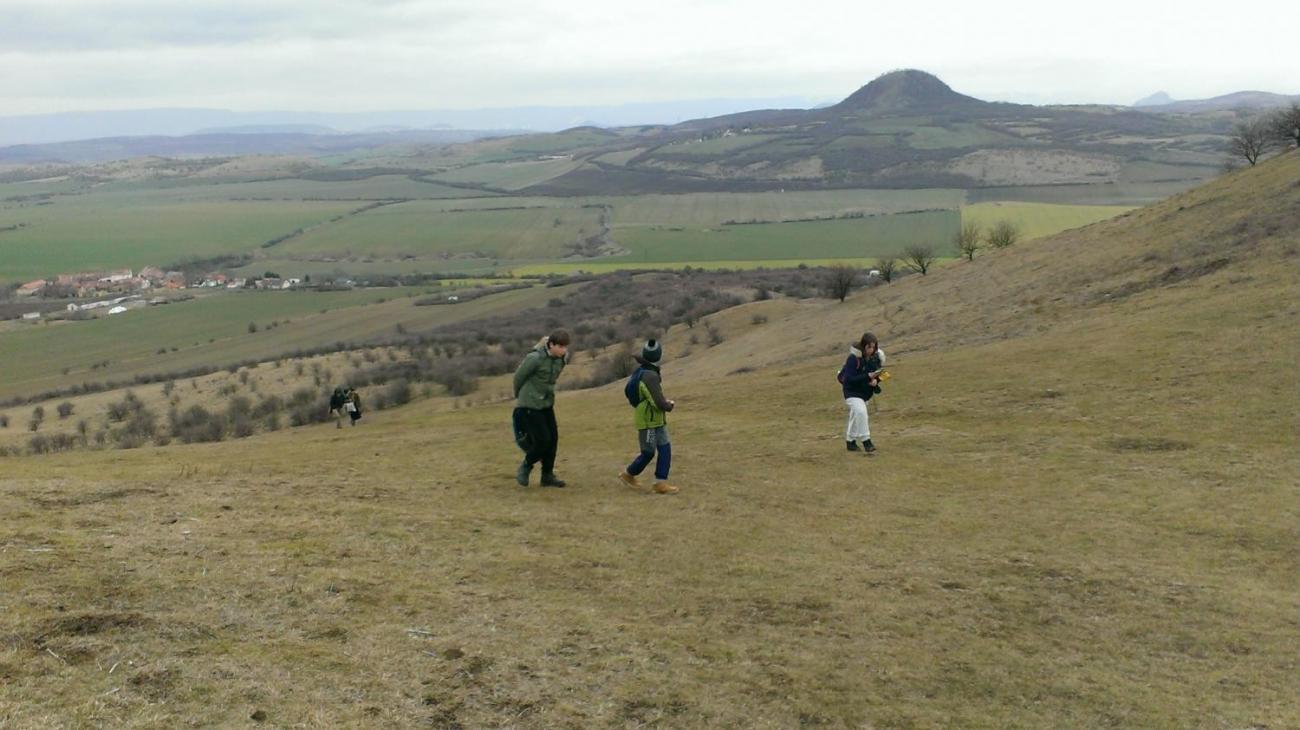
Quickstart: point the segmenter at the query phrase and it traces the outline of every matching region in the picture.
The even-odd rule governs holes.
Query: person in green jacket
[[[516,473],[516,482],[527,487],[533,466],[539,461],[542,465],[541,487],[564,487],[566,483],[555,475],[554,471],[558,442],[558,427],[554,411],[555,385],[567,361],[570,336],[566,330],[557,329],[541,341],[524,358],[514,374],[513,389],[516,400],[514,415],[518,442],[525,451],[525,456]]]
[[[680,489],[668,482],[671,465],[671,448],[666,421],[666,414],[674,409],[675,402],[666,398],[662,390],[662,378],[659,364],[662,356],[662,346],[657,340],[651,339],[646,342],[640,356],[633,356],[640,367],[640,379],[637,385],[640,398],[635,410],[635,423],[637,430],[640,453],[619,476],[621,481],[630,486],[639,487],[640,483],[637,477],[646,469],[651,461],[657,458],[653,491],[659,494],[676,494]]]

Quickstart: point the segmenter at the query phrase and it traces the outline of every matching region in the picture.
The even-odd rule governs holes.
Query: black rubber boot
[[[858,444],[854,441],[846,441],[847,451],[851,452],[855,452],[859,450]]]
[[[540,485],[544,487],[550,487],[561,488],[566,486],[566,482],[560,479],[553,473],[548,473],[544,472],[541,478]]]
[[[532,469],[532,465],[523,460],[517,469],[516,476],[516,480],[519,486],[528,486]]]
[[[877,450],[873,443],[872,443],[871,439],[867,439],[867,440],[863,442],[863,451],[869,454],[874,452]]]

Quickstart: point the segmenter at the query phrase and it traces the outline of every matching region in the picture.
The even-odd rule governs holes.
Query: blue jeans
[[[640,453],[627,468],[627,472],[633,476],[637,476],[644,471],[651,461],[658,457],[655,472],[656,479],[662,481],[668,479],[671,466],[671,446],[666,425],[657,428],[643,429],[638,430],[638,441]]]

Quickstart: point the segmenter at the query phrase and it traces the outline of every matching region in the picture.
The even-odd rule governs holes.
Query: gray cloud
[[[175,106],[302,109],[455,108],[618,103],[696,98],[797,96],[825,100],[839,99],[881,72],[906,65],[935,72],[960,91],[984,98],[1035,102],[1126,103],[1162,88],[1183,99],[1249,88],[1295,93],[1293,70],[1278,62],[1293,44],[1286,23],[1264,24],[1244,34],[1225,34],[1220,10],[1188,5],[1171,14],[1153,0],[1093,0],[1085,12],[1022,0],[977,4],[957,0],[938,0],[912,7],[834,0],[799,6],[773,0],[658,0],[654,3],[622,3],[605,0],[59,0],[0,0],[0,113],[33,113],[76,109]]]
[[[237,45],[275,41],[369,38],[377,40],[416,33],[444,36],[463,30],[465,24],[485,19],[473,3],[456,1],[422,4],[408,0],[297,0],[273,3],[239,0],[174,2],[163,0],[132,0],[110,3],[93,0],[57,0],[41,2],[18,0],[0,5],[0,47],[7,51],[71,51]]]

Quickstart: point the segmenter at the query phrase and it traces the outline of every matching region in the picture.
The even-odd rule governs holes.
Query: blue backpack
[[[645,368],[638,367],[631,375],[626,383],[624,393],[631,407],[635,408],[641,403],[640,387],[641,379]]]

